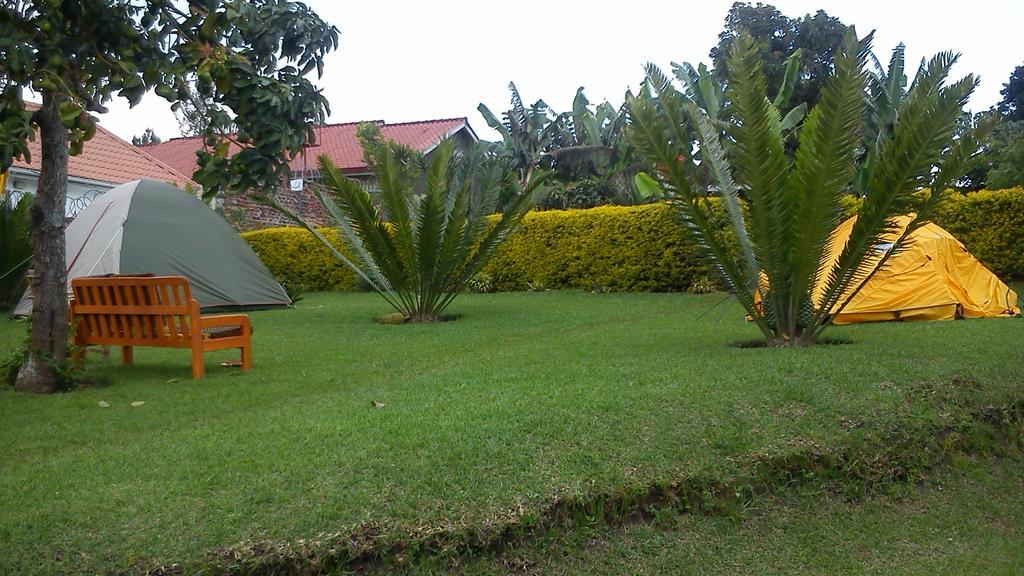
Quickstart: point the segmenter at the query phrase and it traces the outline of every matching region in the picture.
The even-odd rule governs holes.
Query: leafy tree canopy
[[[992,189],[999,189],[1020,186],[1024,186],[1024,120],[1020,121],[1003,121],[994,131],[986,146],[986,152],[980,156],[987,169],[985,187]]]
[[[138,136],[133,136],[132,143],[135,146],[141,146],[161,143],[161,137],[157,136],[153,129],[147,127],[143,134]]]
[[[796,107],[802,103],[812,106],[818,102],[823,84],[833,69],[833,55],[841,43],[848,26],[822,10],[799,18],[788,18],[771,4],[737,2],[732,5],[725,19],[725,27],[718,37],[720,41],[710,52],[719,80],[728,79],[728,55],[735,40],[743,30],[757,42],[759,56],[763,60],[766,85],[769,94],[778,93],[784,78],[787,58],[796,50],[800,50],[799,63],[801,74],[793,90],[789,104]]]
[[[1007,120],[1018,121],[1024,120],[1024,65],[1015,68],[1007,82],[1003,86],[1000,93],[1004,98],[997,104],[997,109]]]
[[[5,31],[0,40],[0,167],[9,166],[15,157],[29,158],[27,141],[33,133],[32,110],[24,108],[23,89],[58,97],[61,121],[68,131],[72,155],[95,133],[95,113],[106,113],[105,103],[119,95],[134,105],[151,89],[178,109],[185,103],[207,103],[210,116],[233,121],[239,130],[237,139],[248,148],[230,159],[221,136],[206,126],[210,150],[200,153],[196,180],[210,191],[261,188],[274,183],[287,164],[287,153],[296,153],[314,137],[309,124],[323,120],[329,104],[306,76],[312,72],[322,73],[322,57],[337,46],[338,32],[303,4],[280,0],[190,0],[186,3],[169,0],[19,0],[0,11],[0,26]]]

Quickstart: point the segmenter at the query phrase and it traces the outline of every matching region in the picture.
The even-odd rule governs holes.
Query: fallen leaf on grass
[[[180,380],[177,378],[173,378],[166,381],[165,384],[170,384],[178,382]]]
[[[372,408],[383,408],[386,404],[383,402],[375,400],[372,400],[370,404]]]
[[[139,407],[145,404],[147,402],[143,401],[134,401],[129,404],[133,407]]]
[[[100,401],[99,400],[98,405],[103,408],[107,408],[111,406],[110,405],[107,401]]]

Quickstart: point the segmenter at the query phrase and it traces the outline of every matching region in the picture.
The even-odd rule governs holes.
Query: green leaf
[[[806,116],[808,108],[806,102],[802,102],[796,107],[790,110],[783,118],[781,122],[781,129],[786,132],[792,131]]]
[[[788,103],[790,99],[794,88],[799,76],[801,50],[797,49],[786,59],[783,77],[778,92],[772,103],[776,108],[783,109]]]
[[[640,172],[635,175],[634,180],[638,191],[642,197],[646,199],[659,198],[664,198],[665,194],[658,182],[645,172]]]

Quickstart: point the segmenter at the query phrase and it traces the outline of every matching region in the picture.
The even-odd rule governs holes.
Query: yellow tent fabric
[[[896,320],[947,320],[961,317],[966,318],[1008,316],[1020,314],[1016,294],[971,255],[959,241],[944,229],[932,223],[923,226],[910,235],[910,242],[904,251],[892,256],[838,315],[833,318],[833,324]],[[834,231],[823,270],[828,270],[838,258],[857,218],[852,216]],[[893,233],[876,246],[874,258],[879,259],[903,231],[910,220],[910,215],[898,218],[899,231]],[[815,290],[814,299],[820,302],[824,288],[823,281]]]

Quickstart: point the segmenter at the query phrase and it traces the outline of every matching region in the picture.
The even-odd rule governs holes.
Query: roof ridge
[[[434,123],[456,121],[460,121],[468,123],[468,117],[462,116],[464,117],[459,117],[441,118],[424,120],[390,123],[385,126],[393,126],[408,125],[419,124]]]
[[[142,157],[146,160],[154,163],[160,167],[176,175],[185,179],[185,182],[193,182],[192,178],[175,168],[141,149],[141,147],[136,146],[121,138],[112,132],[102,127],[97,119],[95,123],[98,130],[101,130],[106,135],[113,138],[115,141],[131,152]]]
[[[331,123],[327,123],[319,125],[313,125],[313,128],[322,128],[329,127],[357,125],[364,124],[369,124],[367,123],[382,125],[388,125],[384,120],[376,119],[373,120],[367,120],[351,121]]]
[[[132,145],[138,148],[145,148],[157,146],[168,143],[174,141],[195,139],[204,138],[200,134],[195,136],[180,136],[169,138],[166,140],[162,140],[159,142],[152,142],[136,145]]]
[[[312,128],[317,129],[347,126],[354,126],[369,123],[377,124],[383,127],[414,125],[456,121],[460,121],[468,124],[468,117],[453,117],[421,120],[389,123],[384,120],[369,120],[349,121],[316,125]],[[192,136],[179,136],[167,139],[160,142],[143,144],[136,146],[138,148],[145,148],[159,146],[170,142],[203,139],[203,135],[196,135]]]

